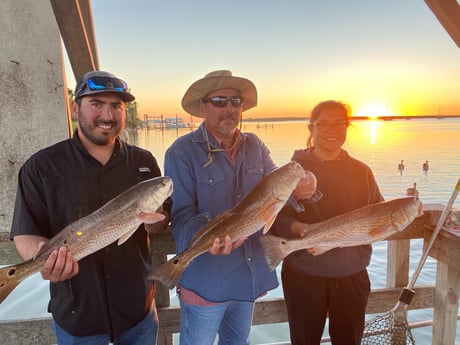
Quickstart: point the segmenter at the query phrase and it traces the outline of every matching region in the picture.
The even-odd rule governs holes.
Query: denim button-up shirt
[[[203,226],[224,211],[233,207],[267,175],[276,168],[265,145],[254,133],[242,133],[242,141],[238,149],[235,167],[225,152],[212,152],[213,163],[205,166],[209,159],[204,124],[203,122],[198,129],[177,139],[168,149],[165,154],[165,175],[172,178],[174,186],[172,197],[171,223],[178,254],[185,250],[194,234]],[[230,300],[253,301],[265,292],[278,286],[276,274],[268,269],[259,240],[262,230],[246,239],[243,244],[228,255],[217,256],[205,253],[194,259],[182,275],[179,284],[210,301],[219,302]],[[214,148],[218,147],[213,137],[209,134],[209,147]]]

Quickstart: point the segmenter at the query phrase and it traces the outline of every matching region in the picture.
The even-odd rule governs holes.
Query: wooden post
[[[438,261],[437,264],[436,278],[433,319],[432,342],[433,345],[454,345],[457,332],[457,315],[459,306],[460,286],[460,272],[458,269]]]

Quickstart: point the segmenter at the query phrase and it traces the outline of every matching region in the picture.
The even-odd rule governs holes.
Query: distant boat
[[[187,124],[183,122],[182,118],[177,118],[165,118],[164,120],[164,124],[167,129],[183,128],[187,128],[188,126]]]
[[[145,125],[148,129],[168,129],[187,128],[192,127],[189,123],[185,123],[182,119],[182,118],[177,117],[171,118],[163,118],[163,116],[148,116],[150,117],[146,118]]]

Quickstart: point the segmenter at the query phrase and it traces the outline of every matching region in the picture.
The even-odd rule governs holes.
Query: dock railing
[[[408,310],[433,308],[432,335],[431,345],[454,345],[456,337],[460,288],[460,235],[443,230],[439,234],[431,250],[429,255],[436,260],[436,274],[435,285],[414,285],[415,295],[408,306]],[[423,239],[425,249],[444,205],[431,204],[424,206],[425,211],[423,216],[418,218],[403,231],[393,236],[388,239],[386,282],[386,288],[372,289],[368,303],[366,313],[371,314],[386,313],[394,307],[402,290],[409,283],[410,243],[411,239]],[[12,345],[27,344],[55,344],[55,339],[50,326],[51,318],[5,321],[0,321],[0,336],[3,343]],[[158,283],[156,295],[156,301],[160,323],[158,345],[173,345],[173,334],[179,332],[179,307],[171,305],[170,289]],[[284,298],[264,299],[256,302],[254,311],[253,324],[258,325],[288,322]],[[175,244],[171,234],[152,235],[152,260],[155,267],[167,261],[167,255],[175,254]]]

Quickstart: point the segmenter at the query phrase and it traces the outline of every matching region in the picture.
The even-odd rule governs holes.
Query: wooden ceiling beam
[[[457,0],[425,0],[425,2],[454,41],[460,49],[460,5]]]
[[[87,71],[99,69],[99,65],[98,58],[90,0],[50,0],[65,48],[74,74],[75,80],[77,80]]]

